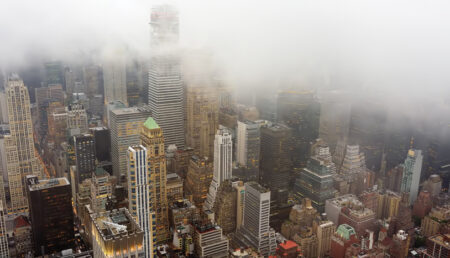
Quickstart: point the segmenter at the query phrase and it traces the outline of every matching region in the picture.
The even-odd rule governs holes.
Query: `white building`
[[[138,146],[133,146],[128,148],[128,190],[129,210],[131,214],[136,220],[139,225],[144,232],[144,246],[146,257],[153,257],[155,254],[153,228],[155,226],[155,214],[152,209],[153,197],[151,184],[149,183],[153,181],[150,166],[148,166],[149,161],[147,157],[147,150],[144,146],[140,145]]]
[[[217,191],[220,185],[224,180],[231,179],[232,175],[232,136],[230,131],[226,127],[221,127],[217,132],[215,136],[214,147],[214,166],[213,179],[210,186],[206,202],[204,206],[204,210],[212,210],[215,200]]]
[[[109,51],[111,52],[106,54],[104,58],[103,69],[104,91],[105,103],[108,103],[112,101],[120,101],[128,106],[127,98],[126,79],[126,68],[125,55],[122,50]]]
[[[251,168],[259,169],[260,140],[260,124],[250,121],[243,121],[245,122],[238,121],[237,138],[237,161],[240,166]]]

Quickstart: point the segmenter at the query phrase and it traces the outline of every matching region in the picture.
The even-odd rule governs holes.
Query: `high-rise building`
[[[75,153],[76,163],[76,182],[72,182],[78,190],[78,184],[80,184],[86,179],[91,178],[91,174],[95,171],[96,166],[94,137],[90,134],[81,134],[73,137]]]
[[[236,188],[233,187],[233,182],[226,180],[219,186],[218,190],[215,203],[211,210],[215,213],[214,220],[222,229],[225,234],[227,234],[235,232],[236,226],[237,204],[237,199]]]
[[[6,206],[5,208],[3,205],[3,201],[0,200],[0,257],[10,257],[10,255],[8,247],[8,238],[6,233],[6,229],[5,218],[7,214]]]
[[[166,160],[164,144],[165,142],[164,134],[162,129],[151,116],[142,125],[140,135],[141,143],[147,150],[149,168],[152,173],[154,179],[152,180],[151,189],[153,190],[155,215],[156,215],[156,231],[155,242],[159,244],[164,243],[169,237],[168,205],[167,197],[166,180],[167,171],[166,170]]]
[[[254,248],[261,254],[265,256],[275,253],[276,246],[275,231],[269,227],[270,209],[270,192],[268,189],[261,187],[257,182],[249,182],[245,184],[245,194],[244,205],[243,224],[236,235],[236,240],[237,242]]]
[[[218,115],[219,111],[217,95],[217,90],[211,86],[207,87],[187,87],[186,114],[186,145],[193,148],[196,155],[213,158],[214,152],[214,141],[215,135],[219,127]]]
[[[318,256],[321,257],[325,257],[326,255],[330,255],[331,249],[331,239],[336,229],[336,225],[333,222],[329,221],[324,221],[317,225],[316,231],[318,242]]]
[[[96,127],[90,129],[94,137],[95,151],[95,156],[97,161],[100,162],[107,161],[111,161],[111,138],[110,131],[108,128],[104,127]]]
[[[364,153],[360,152],[358,145],[347,145],[344,159],[343,160],[342,165],[339,169],[340,175],[338,176],[348,183],[349,187],[348,192],[344,192],[338,189],[342,195],[343,194],[351,193],[354,194],[359,194],[369,186],[365,184],[369,183],[366,180],[368,173],[365,162],[365,158]]]
[[[202,208],[206,200],[208,192],[208,188],[210,184],[213,177],[213,164],[207,159],[202,159],[195,155],[190,158],[190,161],[188,171],[186,178],[185,189],[185,195],[190,196],[194,203],[196,207]]]
[[[248,168],[250,173],[253,171],[258,172],[259,168],[260,154],[260,123],[249,121],[238,121],[237,136],[237,144],[236,151],[237,163],[241,166]]]
[[[11,199],[11,206],[10,211],[15,212],[26,211],[28,207],[25,188],[25,176],[32,175],[41,176],[41,169],[35,151],[34,144],[32,118],[31,115],[29,93],[22,80],[16,76],[11,76],[7,82],[6,92],[7,98],[8,114],[10,125],[10,136],[5,141],[5,149],[7,149],[7,165]]]
[[[138,108],[135,107],[131,108],[119,108],[110,110],[110,120],[109,120],[111,132],[111,155],[113,166],[113,174],[120,179],[120,175],[125,175],[127,170],[127,150],[129,146],[138,145],[140,140],[139,136],[141,127],[147,118],[151,116],[151,112],[145,108]]]
[[[143,239],[144,239],[144,232],[137,223],[126,208],[122,208],[109,211],[90,214],[93,236],[92,235],[94,257],[103,258],[113,258],[136,257],[146,257],[145,254]]]
[[[426,252],[423,257],[446,257],[448,258],[450,255],[450,248],[448,245],[448,239],[450,238],[450,234],[439,234],[432,236],[428,237],[426,244],[427,248],[426,247]]]
[[[29,175],[26,179],[30,209],[30,215],[32,227],[34,251],[34,255],[42,255],[49,254],[71,248],[74,240],[74,229],[71,188],[70,184],[66,178],[57,178],[46,180],[40,180],[35,176]]]
[[[285,124],[292,129],[292,141],[295,155],[292,156],[294,170],[305,166],[309,154],[310,144],[319,137],[320,111],[320,105],[312,91],[284,91],[279,93],[278,92],[277,105],[277,121]]]
[[[272,193],[272,200],[282,202],[287,198],[287,194],[282,194],[288,190],[291,178],[293,176],[292,169],[292,164],[291,157],[293,149],[292,148],[292,134],[291,129],[284,125],[280,124],[272,124],[261,128],[261,136],[260,169],[260,183],[269,187]]]
[[[306,168],[302,169],[300,176],[296,180],[294,187],[294,191],[298,199],[307,198],[311,199],[313,206],[320,212],[324,212],[325,206],[325,201],[328,199],[334,198],[336,194],[333,184],[332,161],[322,159],[319,155],[315,155],[309,159],[307,163]]]
[[[342,225],[339,225],[335,233],[333,234],[331,244],[331,251],[332,249],[331,256],[333,258],[344,258],[345,256],[346,249],[352,245],[353,244],[358,242],[359,241],[356,233],[354,229],[349,225],[345,224],[340,224]]]
[[[83,68],[83,81],[87,89],[87,94],[89,98],[90,99],[97,94],[101,94],[102,78],[102,70],[100,66],[96,65],[89,65],[84,67]]]
[[[67,112],[67,127],[70,131],[70,135],[74,135],[82,133],[87,133],[89,128],[88,127],[87,113],[83,105],[74,103],[74,104],[69,105]]]
[[[151,108],[155,121],[160,125],[164,132],[165,136],[165,147],[175,143],[179,149],[185,146],[184,132],[184,90],[180,67],[180,60],[178,55],[173,51],[167,52],[166,48],[176,45],[178,39],[179,21],[178,12],[173,6],[167,5],[161,5],[153,8],[150,22],[152,31],[151,36],[151,44],[154,51],[150,62],[149,73],[148,103]]]
[[[4,91],[0,91],[0,109],[1,119],[1,123],[5,124],[9,123],[8,112],[7,103],[7,99],[6,95]]]
[[[415,202],[414,202],[412,215],[415,217],[422,219],[430,212],[433,206],[433,203],[431,193],[425,190],[421,190],[423,191],[420,191],[418,196]]]
[[[49,62],[45,62],[45,73],[46,83],[47,85],[54,84],[62,84],[63,82],[63,69],[62,65],[60,61],[53,61]]]
[[[133,146],[128,148],[128,189],[129,209],[141,228],[144,232],[144,248],[146,257],[151,257],[155,255],[155,245],[156,245],[154,237],[156,233],[154,229],[156,227],[155,222],[155,212],[158,208],[154,194],[152,184],[155,179],[154,174],[152,174],[148,151],[144,146],[140,145],[141,146]]]
[[[232,178],[232,137],[230,132],[227,128],[221,127],[217,132],[215,137],[214,146],[214,168],[213,179],[210,186],[207,198],[204,209],[208,210],[212,210],[215,200],[217,191],[220,185],[223,181]]]
[[[113,181],[115,181],[115,177],[112,176],[101,167],[97,167],[93,173],[92,171],[92,177],[90,181],[90,193],[91,207],[94,212],[98,212],[105,211],[108,198],[111,198],[113,194],[113,190],[115,185]]]
[[[167,193],[167,197],[169,205],[171,205],[175,202],[178,202],[183,200],[183,180],[175,173],[169,173],[171,174],[167,174],[167,181],[166,185]]]
[[[229,241],[222,233],[222,229],[218,226],[214,225],[208,221],[203,221],[194,223],[195,230],[193,239],[196,253],[198,257],[214,257],[221,258],[228,257]]]
[[[408,192],[409,196],[410,204],[414,203],[417,197],[419,189],[419,185],[421,176],[423,156],[421,150],[410,149],[404,164],[404,170],[402,179],[401,190],[403,192]]]
[[[126,70],[125,53],[123,53],[123,50],[113,50],[105,56],[105,59],[103,65],[103,74],[104,92],[105,104],[114,101],[120,101],[128,106],[127,94],[126,83]]]
[[[445,228],[446,223],[450,220],[450,205],[443,205],[445,206],[440,206],[432,208],[431,212],[426,216],[423,219],[421,223],[421,230],[423,235],[427,237],[429,237],[436,234],[440,231]]]

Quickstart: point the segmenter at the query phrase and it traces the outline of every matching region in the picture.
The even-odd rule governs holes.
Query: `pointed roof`
[[[158,124],[156,122],[152,117],[150,117],[144,122],[144,126],[149,129],[156,129],[160,128]]]

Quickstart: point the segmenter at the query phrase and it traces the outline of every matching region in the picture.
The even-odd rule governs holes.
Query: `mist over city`
[[[3,0],[0,5],[0,257],[125,257],[236,257],[449,257],[450,229],[450,29],[450,1],[400,0],[396,1],[326,0],[247,0],[157,0],[91,0]],[[126,239],[127,247],[118,243]]]

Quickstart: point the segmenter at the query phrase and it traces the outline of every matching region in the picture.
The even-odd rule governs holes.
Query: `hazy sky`
[[[178,4],[181,18],[181,46],[186,49],[208,48],[214,53],[229,80],[241,86],[266,86],[280,87],[292,84],[307,87],[330,85],[359,87],[372,90],[388,90],[393,93],[418,96],[433,93],[442,96],[449,93],[450,75],[450,0],[421,1],[417,0],[283,0],[279,1],[249,0],[185,0],[173,3]],[[148,54],[150,6],[156,1],[130,0],[2,0],[0,11],[0,66],[9,67],[29,62],[31,57],[44,57],[48,59],[74,60],[90,56],[97,50],[118,44],[125,44],[145,58]]]

